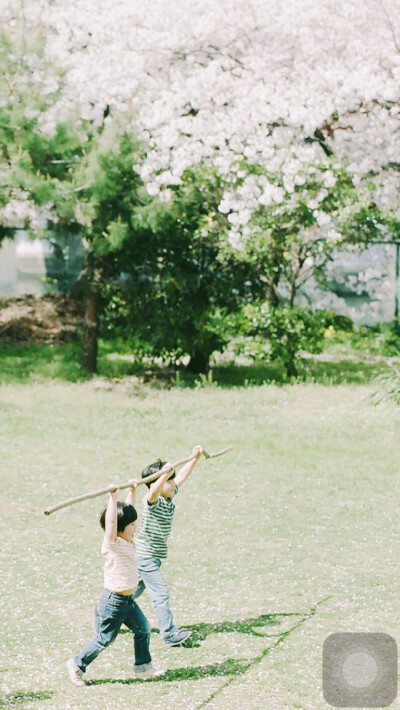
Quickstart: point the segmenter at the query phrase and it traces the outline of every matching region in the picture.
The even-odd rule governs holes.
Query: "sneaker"
[[[174,635],[170,637],[164,638],[164,643],[169,646],[174,646],[179,645],[183,643],[191,636],[192,632],[191,630],[183,629],[179,629]]]
[[[134,674],[136,679],[143,680],[147,680],[161,676],[167,671],[157,668],[151,664],[146,668],[142,669],[138,668],[134,668]]]
[[[83,673],[81,669],[77,666],[73,658],[72,658],[67,661],[67,667],[70,679],[75,685],[80,686],[86,686],[85,682],[83,679]]]

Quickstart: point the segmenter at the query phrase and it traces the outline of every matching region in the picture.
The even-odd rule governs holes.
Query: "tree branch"
[[[115,486],[110,485],[106,488],[66,500],[49,508],[44,509],[44,514],[49,515],[56,511],[82,501],[98,497],[114,490],[115,490]],[[144,484],[156,480],[160,475],[165,473],[168,469],[163,467],[162,471],[159,471],[138,481],[138,485]],[[233,448],[231,445],[219,451],[211,454],[209,454],[203,449],[202,453],[206,459],[214,458],[224,454]],[[175,467],[193,460],[196,456],[192,456],[176,461],[170,465],[169,470],[175,469]],[[121,490],[131,487],[132,483],[132,478],[130,481],[116,486]]]

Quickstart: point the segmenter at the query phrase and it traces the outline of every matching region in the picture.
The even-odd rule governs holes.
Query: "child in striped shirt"
[[[175,625],[169,602],[169,592],[167,583],[160,570],[162,562],[167,556],[167,540],[171,530],[175,508],[173,499],[192,472],[202,453],[202,447],[198,445],[192,449],[193,459],[184,465],[176,476],[174,471],[168,470],[152,483],[147,483],[149,490],[143,501],[143,512],[140,530],[136,540],[136,556],[138,568],[139,582],[137,587],[133,594],[133,599],[139,597],[146,588],[150,595],[163,641],[167,646],[176,646],[187,640],[192,632],[186,629],[180,629]],[[141,474],[143,478],[170,466],[169,463],[158,460],[145,468]]]
[[[135,657],[134,674],[136,678],[146,680],[163,674],[165,672],[153,667],[149,649],[150,635],[150,626],[146,618],[133,598],[133,592],[136,587],[138,578],[135,554],[135,545],[133,539],[137,516],[135,501],[137,481],[129,481],[131,485],[125,503],[117,501],[118,495],[118,487],[109,493],[109,500],[100,517],[100,523],[105,533],[102,546],[102,554],[104,558],[104,589],[96,609],[96,635],[75,657],[68,659],[67,666],[70,678],[75,685],[85,686],[83,676],[88,665],[93,662],[102,651],[115,640],[123,623],[134,633],[134,647]]]

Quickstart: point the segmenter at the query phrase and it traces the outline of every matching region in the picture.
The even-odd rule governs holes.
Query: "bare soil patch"
[[[82,326],[83,318],[83,305],[81,301],[67,298],[55,294],[42,297],[30,295],[12,298],[0,298],[0,341],[7,343],[50,343],[65,342],[75,335]]]

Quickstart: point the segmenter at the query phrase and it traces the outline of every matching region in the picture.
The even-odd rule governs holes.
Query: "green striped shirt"
[[[136,549],[136,554],[141,557],[154,557],[162,559],[167,557],[167,540],[170,533],[175,509],[175,505],[172,499],[165,499],[160,495],[156,501],[152,504],[147,503],[147,495],[143,500],[143,510],[140,529],[138,534],[135,539]],[[177,485],[175,486],[174,497],[179,489]]]

